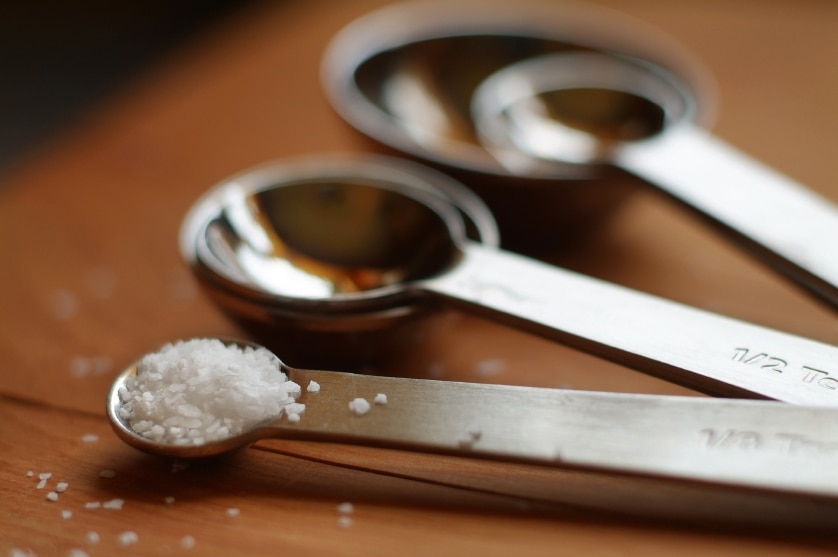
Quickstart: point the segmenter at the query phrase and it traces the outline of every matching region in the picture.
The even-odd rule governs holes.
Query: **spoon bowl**
[[[394,151],[431,164],[467,184],[489,204],[500,226],[505,247],[526,252],[554,249],[581,240],[597,221],[617,209],[633,190],[628,176],[606,165],[553,164],[533,165],[526,174],[512,172],[489,154],[479,141],[470,109],[473,92],[483,80],[497,70],[532,57],[554,53],[583,51],[653,61],[682,77],[691,108],[690,117],[704,126],[710,122],[714,106],[711,82],[705,70],[673,40],[641,22],[600,7],[573,2],[554,3],[527,0],[511,3],[497,0],[467,1],[437,1],[403,2],[376,10],[354,21],[333,38],[323,58],[321,75],[324,89],[336,112],[374,146],[387,152]]]
[[[407,302],[388,306],[366,302],[354,305],[347,296],[329,312],[318,311],[317,288],[355,290],[355,297],[370,298],[359,293],[376,283],[379,288],[417,269],[398,269],[400,259],[414,252],[404,248],[410,234],[427,232],[418,218],[436,222],[436,234],[427,241],[441,241],[439,220],[412,204],[412,209],[397,201],[374,223],[365,216],[387,201],[381,198],[384,188],[342,201],[338,197],[355,190],[351,185],[380,184],[426,193],[428,198],[448,200],[440,211],[460,213],[452,217],[471,239],[488,247],[498,247],[498,231],[490,211],[476,195],[456,181],[427,167],[386,156],[336,154],[304,157],[262,165],[226,179],[202,196],[185,216],[180,235],[181,253],[211,298],[242,327],[273,350],[280,351],[295,364],[316,367],[361,366],[391,358],[402,351],[420,329],[433,325],[432,304]],[[273,255],[283,253],[311,271],[302,282],[276,286]],[[315,278],[321,272],[343,276],[334,286],[325,278]],[[445,257],[445,248],[437,253],[414,254],[416,259]],[[303,291],[282,295],[281,289],[295,285]],[[386,222],[403,219],[390,230],[384,228]],[[362,268],[353,268],[353,261],[361,263]],[[302,303],[286,303],[289,297]],[[301,271],[296,278],[306,277],[306,271]],[[368,246],[359,245],[366,238]]]

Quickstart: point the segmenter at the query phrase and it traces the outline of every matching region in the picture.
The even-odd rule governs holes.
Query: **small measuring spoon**
[[[369,376],[290,368],[277,359],[278,369],[303,388],[296,401],[306,406],[298,423],[279,413],[240,434],[189,446],[153,441],[135,432],[121,413],[126,380],[137,371],[137,364],[131,365],[116,378],[107,398],[107,414],[115,432],[124,442],[148,453],[179,458],[207,457],[240,449],[260,439],[271,437],[375,446],[576,468],[653,476],[831,498],[838,497],[838,431],[834,426],[837,410],[797,406],[772,402],[591,392]],[[349,409],[349,402],[360,397],[372,402],[378,393],[386,394],[387,405],[374,405],[365,415],[356,415]],[[314,394],[304,388],[313,380],[321,386]]]
[[[565,343],[704,392],[722,396],[774,399],[790,403],[833,406],[838,404],[838,348],[675,303],[467,240],[458,211],[443,197],[387,179],[365,180],[355,176],[318,178],[316,173],[283,181],[281,164],[274,175],[265,166],[251,177],[262,185],[250,184],[247,195],[233,196],[229,202],[237,205],[206,221],[193,239],[197,258],[212,266],[215,273],[242,294],[303,321],[339,317],[350,323],[354,317],[435,299]]]
[[[649,63],[593,53],[544,55],[511,65],[488,77],[475,92],[472,105],[474,119],[483,143],[509,169],[523,174],[547,160],[566,165],[612,164],[641,178],[710,219],[761,259],[834,307],[838,309],[838,206],[723,143],[689,121],[683,86],[672,75]]]

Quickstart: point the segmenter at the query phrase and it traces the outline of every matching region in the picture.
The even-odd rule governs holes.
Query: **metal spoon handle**
[[[834,426],[838,412],[834,409],[803,407],[770,402],[604,393],[365,376],[340,373],[291,370],[290,378],[302,384],[312,379],[321,384],[320,393],[304,393],[300,400],[306,404],[305,414],[297,425],[280,420],[267,435],[411,449],[420,451],[464,454],[470,456],[629,473],[831,497],[838,496],[838,428]],[[348,402],[357,396],[372,401],[377,393],[387,394],[387,405],[374,405],[366,415],[356,416],[349,411]]]
[[[470,310],[571,345],[709,394],[750,398],[764,398],[799,404],[838,406],[838,347],[832,346],[693,308],[542,263],[511,253],[484,248],[474,243],[465,246],[463,259],[449,272],[420,284],[428,293],[443,297]]]
[[[626,144],[617,151],[613,160],[614,164],[640,177],[714,221],[755,254],[838,309],[838,207],[779,173],[738,151],[701,129],[689,124],[683,124],[653,138],[640,142]]]

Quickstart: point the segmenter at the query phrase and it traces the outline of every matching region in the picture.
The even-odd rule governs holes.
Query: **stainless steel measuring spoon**
[[[833,423],[837,410],[781,404],[773,402],[590,392],[382,377],[290,368],[276,358],[276,381],[292,380],[301,387],[296,403],[306,407],[296,420],[281,410],[235,434],[226,433],[209,442],[204,435],[205,424],[194,414],[199,403],[182,396],[176,403],[165,402],[171,408],[187,407],[182,416],[198,422],[196,438],[180,431],[182,444],[165,437],[137,433],[128,403],[135,396],[145,405],[183,391],[173,388],[155,391],[130,385],[131,377],[146,372],[135,362],[117,377],[107,397],[107,414],[117,435],[125,442],[148,453],[180,458],[206,457],[240,449],[260,439],[271,437],[389,447],[409,450],[668,478],[829,498],[838,497],[838,430]],[[350,410],[349,402],[361,397],[372,404],[377,395],[386,395],[386,404],[374,405],[361,415]],[[211,420],[226,421],[225,409],[215,409]],[[320,386],[316,393],[306,388],[312,380]],[[162,432],[168,425],[145,423],[147,432],[155,424]]]
[[[834,307],[838,308],[838,206],[734,149],[689,121],[683,87],[673,75],[645,61],[593,53],[567,53],[537,57],[505,67],[486,79],[476,90],[472,102],[473,116],[483,142],[507,168],[520,173],[546,160],[573,165],[611,164],[636,175],[715,222],[751,252]]]
[[[406,185],[395,175],[366,174],[321,177],[315,168],[289,177],[282,164],[239,175],[215,192],[223,197],[226,186],[231,192],[221,212],[204,220],[185,241],[200,262],[234,295],[296,320],[302,327],[335,318],[349,331],[355,318],[433,300],[446,302],[711,394],[774,399],[796,404],[838,405],[838,348],[682,305],[466,240],[460,215],[451,202],[429,190]]]

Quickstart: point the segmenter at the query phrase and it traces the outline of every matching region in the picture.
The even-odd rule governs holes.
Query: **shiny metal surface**
[[[684,113],[689,107],[677,78],[651,64],[592,53],[542,56],[503,69],[485,81],[476,91],[472,109],[484,142],[511,171],[527,174],[531,166],[541,168],[547,159],[562,164],[611,164],[634,174],[709,219],[748,250],[831,305],[838,309],[838,206],[731,147],[691,123]]]
[[[131,366],[116,378],[108,397],[107,412],[116,434],[127,443],[149,453],[182,458],[206,457],[241,448],[261,438],[274,437],[375,446],[586,469],[708,483],[834,499],[838,494],[838,430],[833,423],[837,410],[768,402],[604,393],[380,377],[282,367],[290,379],[304,386],[314,379],[322,387],[316,394],[303,391],[297,400],[307,406],[300,422],[295,424],[280,416],[239,436],[214,443],[195,446],[174,446],[149,441],[136,433],[119,418],[119,388],[136,367]],[[352,414],[347,403],[359,396],[371,402],[378,393],[387,395],[387,405],[374,405],[367,415]]]
[[[689,116],[699,125],[709,125],[715,108],[715,88],[706,70],[671,38],[640,21],[597,5],[568,1],[563,2],[484,0],[424,0],[401,2],[372,11],[348,25],[335,36],[323,56],[321,73],[324,90],[337,113],[376,147],[395,151],[434,165],[467,184],[487,202],[499,224],[505,246],[529,253],[564,245],[566,236],[578,239],[600,219],[610,216],[635,191],[624,173],[611,172],[607,167],[551,164],[533,165],[526,175],[510,171],[491,156],[478,139],[470,110],[471,97],[482,80],[505,66],[539,55],[582,50],[650,59],[682,77],[690,107]]]
[[[225,206],[225,211],[197,232],[198,259],[220,265],[217,271],[241,296],[294,317],[298,322],[338,319],[349,328],[355,315],[361,328],[369,315],[433,300],[446,302],[711,394],[774,399],[794,403],[832,406],[838,404],[838,348],[681,305],[466,240],[458,211],[439,195],[394,181],[360,182],[353,177],[309,177],[278,183],[268,180]],[[274,175],[267,168],[242,179],[254,181]]]

